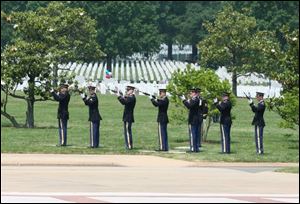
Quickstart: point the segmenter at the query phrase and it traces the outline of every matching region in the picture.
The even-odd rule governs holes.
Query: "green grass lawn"
[[[101,122],[100,137],[100,142],[103,147],[96,149],[90,149],[86,147],[89,145],[89,134],[88,109],[84,104],[79,96],[72,96],[69,106],[70,118],[68,125],[68,147],[56,147],[58,140],[57,120],[56,116],[58,103],[53,101],[43,102],[39,102],[35,104],[35,125],[38,127],[34,129],[18,128],[20,129],[13,128],[5,117],[1,116],[1,153],[65,153],[88,154],[148,154],[186,160],[233,161],[237,162],[241,161],[254,162],[299,162],[299,137],[298,130],[284,129],[279,128],[278,125],[280,118],[276,113],[265,111],[265,117],[266,125],[264,135],[264,143],[265,155],[261,156],[256,155],[255,150],[252,121],[253,115],[246,99],[238,99],[236,105],[233,109],[233,113],[236,118],[233,122],[231,134],[231,144],[232,154],[228,155],[220,154],[221,147],[220,142],[219,124],[215,123],[211,128],[208,137],[208,142],[204,143],[201,152],[197,154],[177,153],[142,152],[142,150],[146,150],[151,151],[157,149],[158,145],[157,126],[156,120],[157,110],[146,96],[138,96],[135,111],[135,118],[136,122],[133,125],[133,140],[134,150],[129,151],[124,149],[123,125],[122,121],[123,107],[118,101],[116,96],[110,95],[98,95],[100,100],[100,112],[103,118]],[[187,124],[178,125],[172,120],[168,127],[169,145],[171,150],[185,151],[181,147],[188,148],[189,142],[187,132]],[[8,107],[8,112],[15,116],[18,122],[25,123],[26,102],[20,100],[11,98]],[[169,109],[175,108],[172,103]]]
[[[299,173],[299,167],[286,167],[282,168],[275,170],[275,172],[290,173],[300,174]]]

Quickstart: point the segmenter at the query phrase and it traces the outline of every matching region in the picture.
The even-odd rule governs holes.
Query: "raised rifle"
[[[251,98],[251,96],[246,94],[247,93],[243,92],[247,99],[250,100]]]
[[[118,93],[122,96],[123,96],[123,92],[119,90],[118,91],[116,90],[110,89],[110,87],[105,84],[104,83],[105,88],[110,91],[116,94]],[[117,87],[114,88],[117,89]]]
[[[108,90],[116,94],[118,93],[122,96],[123,96],[123,92],[119,90],[120,91],[110,89],[109,87]]]
[[[153,99],[156,99],[156,96],[145,92],[139,91],[145,95],[150,96],[152,96]]]

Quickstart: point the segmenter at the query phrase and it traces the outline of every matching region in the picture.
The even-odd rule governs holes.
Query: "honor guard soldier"
[[[200,121],[199,112],[199,89],[197,88],[191,88],[190,91],[190,95],[191,99],[187,100],[186,101],[185,96],[181,96],[181,100],[182,99],[184,104],[189,110],[188,122],[189,126],[190,149],[189,153],[190,152],[199,152],[199,125]]]
[[[201,144],[203,135],[202,134],[203,119],[206,119],[208,112],[208,105],[206,100],[202,97],[201,97],[200,93],[201,95],[201,91],[199,88],[199,119],[200,117],[199,126],[199,147],[203,146]]]
[[[222,96],[222,102],[219,102],[218,104],[218,99],[216,98],[214,99],[214,103],[221,114],[220,119],[220,125],[221,137],[221,141],[222,153],[230,153],[230,132],[232,121],[231,117],[231,113],[232,105],[229,99],[229,97],[230,93],[225,92]]]
[[[100,139],[100,134],[99,130],[100,126],[100,120],[102,120],[102,119],[99,112],[98,105],[98,99],[96,93],[96,87],[94,83],[90,83],[88,86],[88,88],[90,96],[88,98],[86,94],[82,93],[81,96],[85,104],[85,105],[89,106],[89,117],[88,121],[90,121],[90,147],[93,148],[97,148],[99,147]]]
[[[168,143],[167,128],[167,124],[169,123],[167,111],[168,111],[169,101],[168,97],[166,95],[166,87],[161,86],[159,89],[159,97],[161,98],[157,98],[150,95],[149,97],[151,100],[152,104],[156,107],[158,107],[158,115],[157,117],[158,127],[159,149],[159,151],[168,151]]]
[[[120,91],[117,92],[118,96],[118,99],[122,105],[124,105],[123,119],[124,125],[124,133],[126,149],[131,149],[133,148],[132,131],[131,127],[134,122],[134,108],[136,103],[136,99],[134,93],[134,89],[136,89],[132,86],[127,86],[126,89],[126,94],[124,97],[120,92]]]
[[[262,154],[264,153],[263,142],[263,130],[265,125],[264,116],[265,108],[264,97],[264,93],[258,92],[256,92],[256,98],[258,102],[257,106],[255,106],[252,99],[250,98],[248,101],[252,110],[255,114],[252,122],[252,126],[253,124],[255,128],[255,133],[256,153],[258,154]]]
[[[68,84],[60,84],[60,88],[59,93],[54,93],[56,92],[52,89],[51,88],[51,93],[55,100],[60,102],[59,103],[59,104],[57,116],[58,121],[59,137],[59,145],[57,146],[66,146],[67,144],[67,124],[69,117],[68,106],[70,99],[70,95],[68,92]]]

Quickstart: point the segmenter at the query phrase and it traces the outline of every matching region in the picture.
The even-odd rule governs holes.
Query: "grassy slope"
[[[299,167],[284,167],[286,168],[282,168],[275,170],[275,172],[290,173],[300,174],[299,173]]]
[[[156,149],[158,145],[156,115],[158,110],[153,107],[148,98],[143,96],[138,96],[135,112],[135,122],[133,126],[133,140],[135,149],[132,151],[125,151],[124,146],[122,117],[123,111],[123,106],[117,101],[116,96],[108,95],[100,95],[100,111],[103,118],[101,122],[101,137],[100,142],[104,147],[97,149],[92,149],[86,148],[89,143],[89,136],[88,109],[83,103],[79,96],[72,96],[69,107],[70,117],[68,128],[68,146],[64,148],[55,147],[58,141],[58,137],[56,113],[58,104],[52,101],[35,103],[35,121],[36,129],[16,129],[12,127],[7,119],[1,116],[1,152],[36,153],[65,153],[100,154],[149,154],[187,160],[233,161],[247,161],[254,162],[259,161],[282,162],[299,162],[299,137],[298,130],[280,129],[277,124],[280,120],[279,116],[272,112],[266,111],[265,116],[266,124],[264,141],[265,149],[265,156],[257,156],[255,153],[255,147],[251,123],[253,115],[245,99],[238,99],[237,104],[233,109],[233,113],[236,117],[233,123],[231,135],[232,137],[232,154],[228,155],[219,154],[221,148],[220,144],[219,125],[215,124],[211,127],[207,143],[204,143],[202,150],[199,154],[144,153],[140,150],[152,150]],[[168,126],[169,141],[170,149],[174,150],[178,147],[188,147],[187,124],[178,125],[172,122]],[[11,99],[10,103],[7,110],[16,117],[18,121],[24,123],[25,117],[26,102],[15,99]],[[171,104],[170,110],[175,107]]]

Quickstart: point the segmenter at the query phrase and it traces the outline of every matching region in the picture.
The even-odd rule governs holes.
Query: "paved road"
[[[299,174],[293,174],[272,172],[279,166],[294,166],[299,164],[279,164],[245,163],[239,164],[213,163],[205,162],[201,164],[192,162],[181,161],[151,156],[105,155],[19,155],[1,154],[1,202],[23,201],[40,202],[97,202],[101,201],[108,202],[214,202],[299,202]]]
[[[299,203],[299,196],[295,194],[296,195],[276,194],[187,194],[153,193],[80,193],[75,193],[28,193],[17,193],[7,193],[1,195],[1,203],[16,203],[20,202],[25,203],[85,203],[155,203]]]

